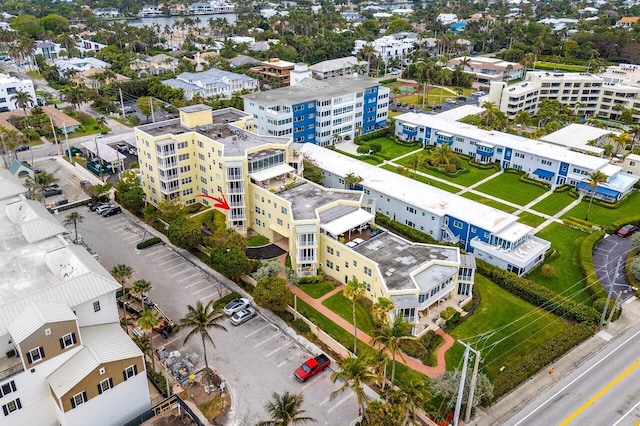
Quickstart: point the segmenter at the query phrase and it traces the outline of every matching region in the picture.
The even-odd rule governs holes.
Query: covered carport
[[[91,155],[92,159],[99,158],[104,163],[111,165],[112,170],[124,170],[125,166],[124,165],[125,156],[106,144],[95,140],[93,141],[83,142],[82,145]]]

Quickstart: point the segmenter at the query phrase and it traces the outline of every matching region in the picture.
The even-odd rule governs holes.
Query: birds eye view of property
[[[0,7],[0,425],[142,425],[204,425],[459,426],[634,425],[640,423],[640,13],[639,0],[503,0],[257,1],[3,0]]]

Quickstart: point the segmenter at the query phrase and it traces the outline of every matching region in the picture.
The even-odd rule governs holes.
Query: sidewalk
[[[446,367],[445,362],[445,354],[448,349],[453,346],[454,342],[453,338],[440,329],[435,332],[444,338],[444,344],[438,349],[437,358],[437,365],[434,367],[427,366],[418,360],[404,355],[404,359],[398,355],[395,360],[427,376],[432,378],[444,372]],[[297,286],[290,286],[291,291],[301,300],[308,304],[349,333],[353,333],[353,325],[323,305],[322,302],[335,294],[342,291],[343,286],[339,286],[330,292],[317,299],[312,298]],[[357,336],[359,340],[371,346],[371,337],[362,331],[358,329]],[[375,348],[379,349],[382,345],[376,345]],[[388,356],[392,355],[387,351]]]

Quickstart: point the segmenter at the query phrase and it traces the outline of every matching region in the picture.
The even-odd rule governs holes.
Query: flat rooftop
[[[338,77],[327,80],[316,80],[311,78],[307,78],[301,81],[299,85],[286,87],[245,95],[243,97],[245,101],[254,101],[260,105],[269,106],[291,105],[308,101],[312,99],[329,99],[360,91],[370,87],[378,86],[378,82],[376,79],[362,76],[346,76],[344,77]]]
[[[572,123],[554,132],[539,138],[543,141],[572,148],[578,149],[599,155],[605,150],[597,146],[590,146],[589,141],[596,140],[604,136],[613,133],[611,130],[599,128],[582,124]]]
[[[389,291],[408,290],[416,290],[415,282],[410,278],[410,274],[423,267],[427,263],[436,261],[449,262],[460,262],[460,253],[457,247],[412,243],[393,234],[386,232],[352,248],[357,252],[377,263],[384,278]],[[427,277],[434,279],[441,276],[441,268],[450,268],[454,270],[448,272],[455,273],[457,268],[445,265],[433,265],[416,275],[418,282]]]
[[[343,190],[333,190],[314,185],[310,183],[305,183],[278,193],[278,196],[290,202],[292,207],[293,220],[317,219],[316,210],[321,207],[334,202],[342,200],[353,201],[359,201],[362,196],[362,192]]]

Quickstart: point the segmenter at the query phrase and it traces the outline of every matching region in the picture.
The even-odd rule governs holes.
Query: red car
[[[310,378],[320,372],[325,370],[329,366],[331,361],[325,354],[321,354],[316,357],[308,359],[308,360],[295,370],[294,375],[297,380],[301,382],[306,382]]]
[[[634,234],[638,229],[636,226],[630,224],[626,225],[625,225],[618,230],[617,235],[624,238],[628,237]]]

